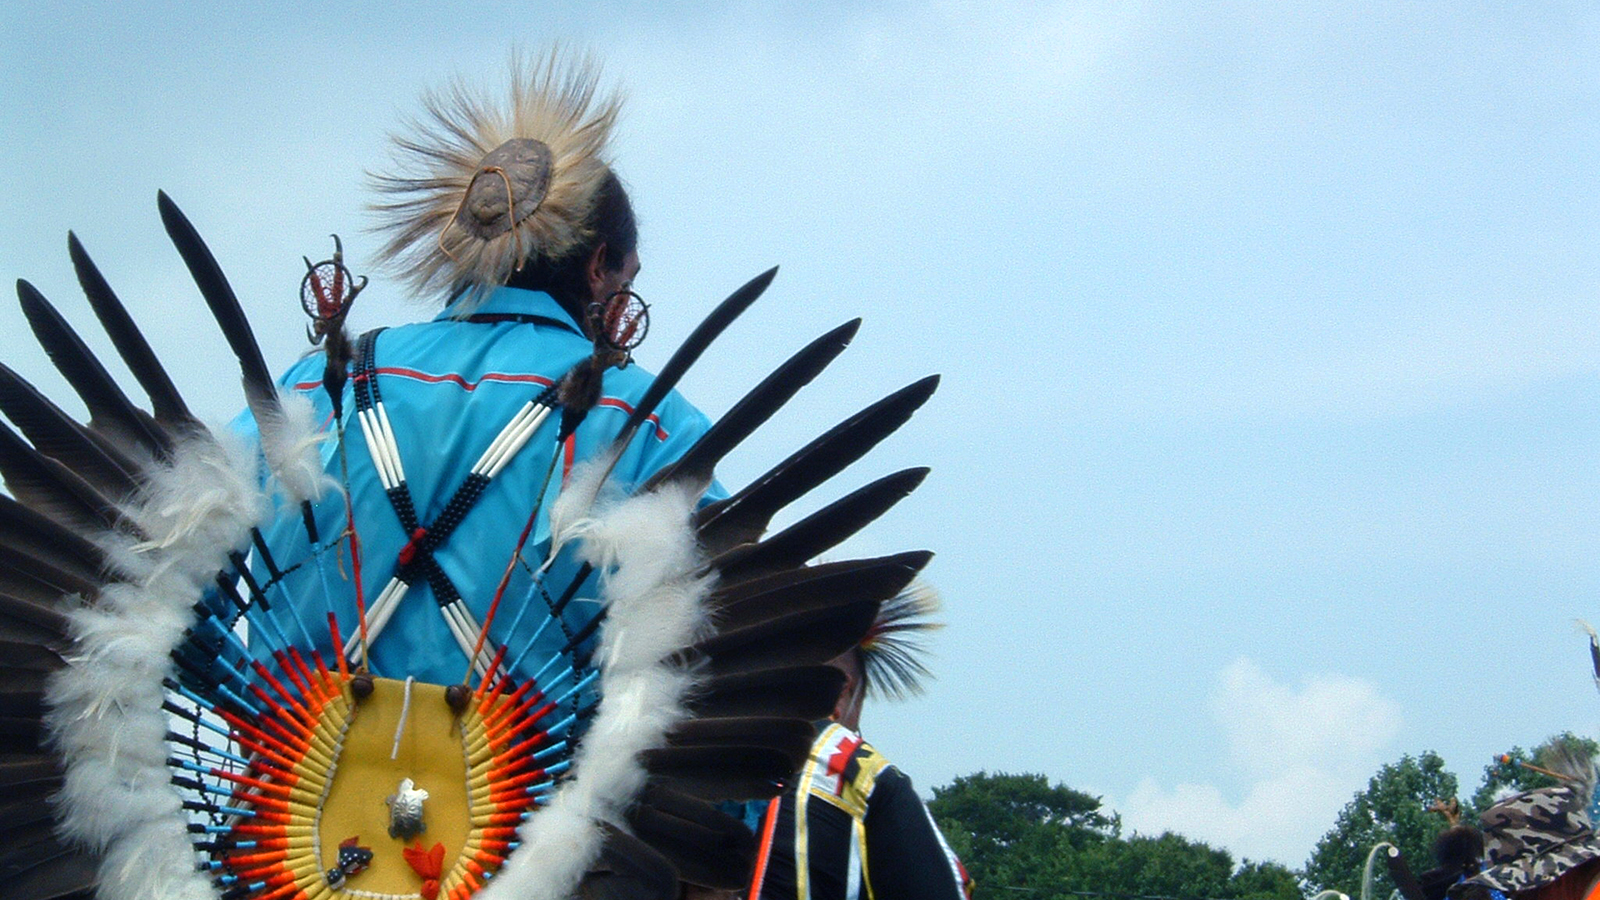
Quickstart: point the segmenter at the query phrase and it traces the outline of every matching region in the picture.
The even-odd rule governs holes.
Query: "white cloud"
[[[1248,779],[1248,785],[1236,801],[1212,784],[1180,784],[1166,789],[1153,777],[1144,778],[1118,808],[1128,829],[1148,834],[1170,831],[1230,849],[1238,858],[1273,859],[1291,866],[1300,866],[1340,810],[1382,760],[1380,753],[1396,738],[1402,722],[1397,704],[1381,696],[1370,682],[1341,675],[1313,675],[1297,687],[1275,680],[1248,658],[1239,658],[1222,670],[1212,700],[1212,713],[1222,726],[1227,744],[1221,754]]]

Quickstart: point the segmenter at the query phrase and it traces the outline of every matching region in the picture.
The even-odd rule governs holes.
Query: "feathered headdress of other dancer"
[[[927,655],[926,634],[943,627],[943,623],[933,619],[941,607],[939,596],[932,587],[918,580],[882,605],[878,617],[859,646],[864,688],[867,694],[900,701],[925,691],[923,680],[931,675],[923,659]]]
[[[469,303],[503,284],[532,259],[562,260],[588,242],[598,194],[610,173],[606,148],[622,102],[618,93],[599,91],[599,67],[587,56],[574,57],[557,49],[531,59],[515,53],[510,69],[509,104],[458,79],[447,88],[424,95],[424,117],[409,124],[409,133],[393,135],[398,175],[371,174],[376,189],[390,199],[372,206],[380,220],[377,230],[390,236],[377,261],[410,283],[418,294],[465,295]]]

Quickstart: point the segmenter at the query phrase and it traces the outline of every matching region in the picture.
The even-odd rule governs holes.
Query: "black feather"
[[[81,594],[86,597],[93,597],[100,592],[99,570],[88,567],[77,560],[26,536],[0,530],[0,593],[52,605],[63,594]]]
[[[9,792],[0,803],[0,823],[4,823],[3,830],[29,832],[48,829],[53,813],[51,790],[47,786],[19,788]],[[35,828],[41,823],[46,823],[43,829]]]
[[[616,446],[626,446],[638,429],[713,341],[764,292],[777,273],[777,267],[773,267],[745,284],[718,305],[695,329],[661,369],[648,389],[635,406],[615,440]]]
[[[60,655],[52,649],[38,644],[7,641],[0,641],[0,668],[42,673],[48,673],[62,668],[65,664]]]
[[[580,882],[579,895],[584,900],[677,900],[679,889],[677,874],[669,860],[645,843],[609,824],[602,824],[605,838],[600,857]]]
[[[669,745],[682,747],[757,746],[778,750],[788,757],[793,767],[797,768],[805,761],[816,735],[815,725],[808,719],[774,717],[746,717],[726,719],[692,719],[675,728],[669,736]]]
[[[41,820],[48,820],[51,816],[54,786],[43,784],[9,791],[0,802],[0,826],[0,832],[11,829],[25,829]],[[0,754],[35,754],[46,753],[42,721],[0,717]]]
[[[0,474],[13,497],[80,532],[92,532],[114,528],[120,519],[112,503],[81,478],[59,463],[42,455],[7,426],[0,424]]]
[[[30,754],[11,757],[0,757],[0,788],[42,783],[58,783],[62,775],[58,763],[49,755]]]
[[[7,875],[4,880],[4,900],[92,900],[98,872],[98,859],[85,851],[64,848],[46,857],[32,856],[32,862]]]
[[[135,323],[74,234],[68,233],[69,252],[81,286],[97,316],[123,360],[148,396],[156,419],[170,426],[190,425],[196,421],[152,349]]]
[[[98,359],[55,308],[28,282],[19,279],[17,286],[19,301],[31,328],[52,362],[89,409],[91,427],[101,431],[114,441],[126,444],[125,452],[137,448],[145,455],[164,456],[171,450],[170,437],[150,416],[137,408],[123,392]]]
[[[14,675],[0,671],[0,718],[41,718],[43,714],[43,697],[44,687],[43,680],[25,673]]]
[[[654,783],[643,790],[638,804],[628,815],[627,820],[635,835],[665,856],[677,869],[680,879],[688,883],[719,890],[738,890],[747,884],[756,847],[754,835],[741,821],[717,810],[708,803]]]
[[[678,477],[709,483],[714,469],[721,459],[764,423],[844,351],[859,328],[862,319],[856,318],[826,333],[813,341],[777,368],[729,410],[677,461],[663,468],[647,482],[645,489]]]
[[[80,425],[23,378],[8,367],[0,364],[0,409],[39,451],[73,469],[104,494],[119,498],[131,495],[137,486],[134,474],[139,468],[108,441]]]
[[[768,747],[715,746],[711,747],[669,747],[647,750],[640,755],[643,763],[654,778],[671,788],[705,800],[741,800],[772,797],[781,790],[781,784],[795,772],[796,768],[787,753]]]
[[[845,675],[840,669],[826,665],[810,665],[788,668],[719,676],[707,679],[702,691],[690,701],[690,708],[699,717],[709,719],[760,716],[786,717],[813,720],[825,718],[833,711],[844,685]]]
[[[809,746],[816,737],[815,720],[777,716],[746,716],[723,718],[693,718],[680,723],[668,733],[668,744],[686,746],[722,743],[750,743],[750,735],[782,735],[784,743],[793,738],[803,741]]]
[[[828,607],[808,609],[774,617],[748,626],[721,633],[696,647],[711,659],[711,670],[719,675],[826,663],[858,645],[875,621],[881,600],[860,600]]]
[[[17,598],[23,601],[43,606],[57,603],[63,596],[73,592],[56,587],[46,578],[60,577],[60,572],[46,572],[42,573],[21,569],[14,565],[9,565],[0,557],[0,594]]]
[[[933,556],[928,551],[913,551],[880,558],[835,562],[763,576],[717,589],[710,600],[713,618],[720,633],[740,629],[767,618],[823,606],[835,606],[845,602],[864,600],[882,601],[892,597],[907,585]]]
[[[61,851],[63,841],[50,829],[46,828],[27,833],[15,833],[6,835],[9,839],[0,845],[0,872],[9,869],[19,869],[37,859],[54,857]]]
[[[46,516],[21,504],[9,497],[0,494],[0,543],[47,560],[55,568],[76,573],[81,577],[91,579],[106,572],[107,557],[99,547]]]
[[[919,486],[929,471],[925,466],[903,470],[877,480],[843,497],[760,543],[738,545],[712,561],[708,567],[719,572],[723,583],[731,584],[760,575],[800,566],[841,543],[882,515]]]
[[[60,569],[51,561],[5,541],[0,541],[0,592],[45,603],[52,603],[64,594],[77,594],[93,599],[99,589],[99,582],[89,573]]]
[[[58,598],[55,603],[44,604],[0,593],[0,620],[8,620],[25,624],[64,636],[68,635],[69,623],[64,611],[58,608],[62,598]]]
[[[835,426],[731,497],[706,506],[697,513],[696,521],[702,545],[715,555],[739,543],[753,542],[763,533],[775,513],[854,462],[907,421],[936,389],[939,378],[936,374],[920,380],[880,400]]]
[[[35,644],[61,652],[69,646],[70,642],[64,633],[40,627],[24,620],[19,620],[0,613],[0,641]]]
[[[239,363],[248,397],[253,401],[272,400],[275,396],[273,381],[250,325],[234,292],[214,257],[190,221],[164,192],[158,192],[158,207],[166,230],[185,263]]]

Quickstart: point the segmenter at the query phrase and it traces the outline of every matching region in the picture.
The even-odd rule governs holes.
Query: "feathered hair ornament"
[[[380,221],[376,230],[390,236],[377,261],[408,282],[418,294],[477,292],[478,297],[502,285],[530,259],[561,260],[588,241],[597,195],[608,174],[607,145],[622,102],[618,93],[598,91],[599,68],[589,57],[575,57],[553,50],[534,59],[515,54],[511,62],[509,103],[504,104],[456,79],[447,89],[424,94],[425,116],[392,137],[399,174],[369,173],[375,188],[389,199],[372,206]]]
[[[937,592],[923,581],[918,580],[882,604],[878,617],[859,646],[862,677],[866,693],[900,701],[924,691],[923,679],[931,674],[923,660],[927,650],[924,639],[926,633],[943,627],[943,623],[930,618],[939,612],[941,605]]]

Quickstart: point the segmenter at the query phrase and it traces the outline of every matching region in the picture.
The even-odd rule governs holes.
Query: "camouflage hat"
[[[1481,814],[1480,822],[1485,838],[1485,869],[1467,882],[1482,884],[1508,894],[1527,890],[1547,884],[1573,869],[1600,856],[1600,837],[1594,833],[1589,814],[1590,798],[1570,784],[1523,792],[1498,803]]]

